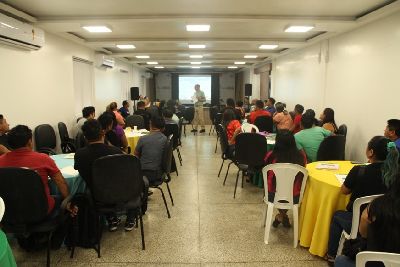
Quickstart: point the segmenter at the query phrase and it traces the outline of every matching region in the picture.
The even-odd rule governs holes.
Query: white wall
[[[226,104],[226,99],[231,98],[235,99],[235,73],[231,72],[226,72],[228,73],[221,73],[220,78],[220,99],[223,99]]]
[[[400,11],[391,16],[364,26],[351,32],[340,35],[323,42],[274,60],[272,77],[273,81],[272,95],[279,101],[286,101],[290,110],[298,103],[302,104],[307,108],[314,108],[318,116],[325,106],[334,108],[336,120],[338,124],[346,123],[348,127],[348,133],[346,155],[348,159],[365,160],[365,147],[370,138],[375,135],[382,135],[388,118],[400,118],[397,108],[400,95],[399,84],[400,40]]]
[[[250,67],[252,68],[247,68],[243,71],[244,75],[243,80],[244,78],[244,84],[252,84],[252,96],[250,97],[250,101],[253,99],[260,99],[260,75],[258,74],[254,74],[254,67]]]

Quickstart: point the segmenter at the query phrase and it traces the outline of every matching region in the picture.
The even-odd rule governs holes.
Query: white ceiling
[[[146,61],[157,61],[168,70],[189,66],[191,61],[201,61],[208,69],[225,70],[236,61],[245,61],[247,67],[264,61],[329,37],[358,27],[400,9],[399,1],[379,0],[280,0],[121,0],[4,0],[0,1],[34,17],[36,25],[48,31],[80,43],[99,51],[104,52],[142,66],[154,68],[146,65]],[[316,26],[313,30],[307,33],[284,33],[285,26],[303,24]],[[112,33],[89,33],[81,28],[85,25],[107,25],[112,29]],[[186,24],[211,24],[211,32],[186,32],[185,28]],[[278,44],[279,48],[272,50],[258,50],[260,44]],[[121,50],[115,47],[116,44],[134,44],[137,49]],[[207,44],[207,49],[188,49],[188,44]],[[190,54],[200,54],[205,56],[200,60],[189,59]],[[258,59],[242,59],[245,54],[258,54]],[[135,55],[150,55],[150,60],[138,60]]]

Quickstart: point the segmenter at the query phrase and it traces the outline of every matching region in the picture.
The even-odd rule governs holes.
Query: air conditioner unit
[[[0,13],[0,43],[28,50],[37,50],[44,46],[45,40],[45,35],[44,31],[31,25]]]
[[[113,68],[115,65],[115,59],[106,55],[102,54],[97,54],[96,57],[96,66],[106,68]]]

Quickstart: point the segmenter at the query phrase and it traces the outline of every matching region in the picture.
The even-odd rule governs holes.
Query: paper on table
[[[340,183],[341,184],[343,184],[347,176],[346,174],[335,174],[335,175],[337,179]]]
[[[72,167],[74,166],[68,166],[66,167],[65,167],[61,169],[61,173],[64,175],[68,175],[75,176],[79,174],[79,172]]]
[[[67,154],[63,157],[66,159],[74,159],[74,157],[75,153],[70,153],[68,154]]]
[[[316,169],[322,169],[337,170],[339,169],[339,164],[327,163],[319,163],[318,165],[317,163]]]

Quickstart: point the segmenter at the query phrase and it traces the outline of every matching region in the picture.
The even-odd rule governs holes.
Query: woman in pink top
[[[118,125],[122,126],[123,128],[125,125],[125,121],[121,114],[118,112],[117,103],[115,102],[113,102],[108,106],[107,111],[112,111],[115,115]]]
[[[285,104],[280,102],[279,102],[275,104],[276,112],[273,118],[274,123],[276,124],[277,130],[282,130],[284,129],[289,130],[292,128],[293,122],[292,118],[289,113],[285,110]]]

